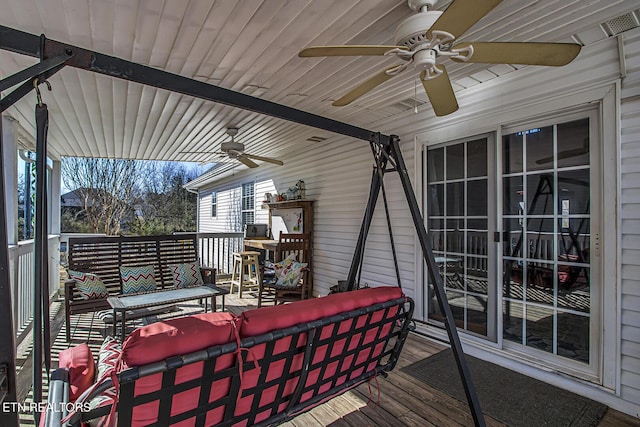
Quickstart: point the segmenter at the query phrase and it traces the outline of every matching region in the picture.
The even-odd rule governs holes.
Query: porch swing
[[[115,388],[117,399],[88,413],[77,413],[68,419],[72,425],[87,419],[118,412],[118,425],[130,425],[140,411],[149,413],[158,425],[169,425],[193,418],[195,425],[232,424],[269,425],[287,420],[378,375],[384,375],[395,367],[408,333],[413,311],[413,301],[402,294],[399,269],[383,178],[388,171],[398,173],[438,302],[475,425],[485,426],[484,420],[458,336],[454,320],[402,154],[398,136],[378,133],[261,99],[124,60],[0,26],[0,48],[38,57],[41,62],[19,73],[21,81],[28,81],[0,101],[0,113],[66,65],[221,103],[329,131],[369,142],[375,161],[368,200],[347,279],[348,298],[341,294],[246,312],[237,319],[217,326],[216,333],[227,338],[204,349],[146,364],[137,365],[113,374],[91,390],[91,396]],[[382,191],[398,286],[355,290],[361,276],[365,244],[379,195]],[[55,372],[48,392],[55,400],[66,388],[64,372]],[[38,160],[44,161],[46,150],[46,125],[38,128]],[[46,212],[41,210],[35,246],[41,245],[46,234]],[[42,352],[41,325],[36,322],[34,329],[34,354]],[[39,382],[41,360],[34,359],[34,381]],[[41,383],[34,386],[34,401],[42,398]],[[62,413],[49,414],[48,421],[59,422]],[[263,325],[275,322],[278,328],[265,331]],[[37,312],[41,314],[43,298],[36,299]],[[39,191],[44,192],[44,182],[40,181]],[[46,255],[45,248],[36,258]],[[6,241],[0,245],[6,251]]]

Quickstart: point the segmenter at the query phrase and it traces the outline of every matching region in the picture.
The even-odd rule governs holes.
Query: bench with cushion
[[[58,420],[65,415],[70,426],[98,418],[125,426],[160,425],[268,425],[280,423],[380,374],[384,375],[395,367],[408,332],[414,304],[398,287],[381,287],[354,291],[308,300],[250,310],[237,317],[229,313],[205,313],[152,324],[136,329],[124,342],[121,349],[103,345],[98,358],[99,380],[79,397],[74,406],[84,410],[71,414],[47,413],[47,419]],[[74,378],[70,380],[63,369],[55,372],[49,388],[57,391],[73,389],[74,383],[87,386],[82,377],[83,367],[76,367]],[[48,408],[66,408],[59,401],[68,402],[68,393],[56,392],[49,400]],[[111,372],[105,372],[105,359],[114,361]]]
[[[88,313],[110,309],[106,297],[123,294],[123,280],[121,276],[121,267],[127,270],[125,277],[131,278],[131,283],[136,282],[137,290],[133,286],[132,291],[149,291],[148,283],[140,279],[148,279],[145,269],[152,271],[156,291],[174,287],[174,269],[176,265],[193,264],[199,268],[204,283],[215,284],[215,269],[199,267],[197,246],[198,242],[196,233],[153,236],[103,236],[70,238],[68,245],[68,270],[70,278],[65,283],[66,339],[70,341],[70,315]],[[95,274],[101,283],[96,284]]]

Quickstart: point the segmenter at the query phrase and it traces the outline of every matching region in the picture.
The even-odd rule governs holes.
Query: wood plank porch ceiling
[[[412,114],[415,73],[408,71],[347,107],[335,108],[330,103],[373,73],[395,62],[389,58],[297,58],[298,50],[310,45],[337,44],[393,44],[393,33],[398,23],[412,13],[404,0],[201,0],[167,1],[121,0],[0,0],[0,24],[148,65],[363,127],[375,127],[374,123],[398,114]],[[277,157],[292,144],[303,143],[312,136],[334,137],[329,133],[186,96],[69,68],[52,77],[53,92],[42,94],[51,111],[49,154],[53,157],[75,156],[188,161],[208,161],[226,138],[225,128],[230,125],[241,127],[236,141],[243,142],[251,153]],[[462,39],[484,41],[542,41],[571,42],[578,35],[608,20],[640,8],[640,0],[596,0],[588,2],[577,0],[506,0],[470,30]],[[486,66],[479,64],[450,64],[448,69],[456,91],[463,91],[490,77],[518,71],[516,66]],[[30,95],[7,111],[29,132],[34,133],[33,114],[34,95]],[[34,63],[34,59],[0,51],[0,77],[5,77]],[[441,0],[435,6],[442,11],[451,1]],[[428,102],[422,92],[418,90],[418,103]],[[184,154],[185,151],[201,151],[205,154]]]

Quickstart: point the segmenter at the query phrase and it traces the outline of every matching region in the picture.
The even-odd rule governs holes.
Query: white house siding
[[[217,182],[211,187],[201,189],[200,232],[219,231],[223,224],[220,218],[214,222],[209,218],[210,194],[213,189],[218,190],[218,213],[227,211],[227,204],[221,196],[227,188],[237,186],[243,182],[254,181],[256,196],[256,222],[264,223],[268,222],[268,210],[260,208],[265,193],[282,192],[295,185],[300,178],[305,181],[307,199],[315,200],[314,221],[314,281],[316,294],[328,294],[329,287],[346,278],[365,207],[370,183],[372,158],[368,143],[335,136],[324,142],[303,142],[289,155],[282,153],[269,153],[284,160],[285,166],[274,166],[262,163],[259,168],[243,172]],[[396,284],[388,241],[386,223],[382,214],[384,209],[380,203],[368,242],[362,281],[371,284]],[[403,258],[406,271],[411,271],[412,265],[407,265],[406,260],[413,259],[413,232],[404,230],[405,203],[400,210],[403,216],[394,219],[396,239],[404,248]],[[395,206],[404,201],[396,191],[388,194],[390,205]]]
[[[421,146],[487,133],[500,133],[501,126],[538,118],[546,114],[591,104],[602,104],[609,129],[616,129],[616,118],[607,119],[610,110],[620,109],[621,148],[610,159],[609,171],[621,170],[619,175],[607,178],[605,200],[615,207],[611,210],[620,216],[620,229],[612,221],[604,238],[603,250],[615,254],[615,248],[620,247],[619,257],[613,256],[602,297],[605,308],[605,348],[609,353],[604,362],[604,376],[614,377],[603,382],[608,391],[521,364],[513,367],[552,384],[571,389],[631,414],[640,412],[640,165],[640,34],[636,29],[624,35],[627,75],[620,86],[620,65],[616,40],[610,39],[584,48],[578,60],[560,69],[533,67],[457,92],[461,110],[451,116],[435,118],[429,105],[422,107],[417,115],[408,109],[387,120],[359,124],[366,128],[399,135],[409,173],[420,199]],[[316,200],[314,238],[314,293],[323,295],[339,280],[346,278],[363,216],[372,172],[372,155],[366,142],[333,135],[322,143],[302,141],[290,153],[268,153],[285,161],[282,167],[263,164],[257,169],[237,174],[214,184],[217,189],[254,179],[257,193],[269,179],[278,191],[283,191],[301,178],[306,182],[308,199]],[[417,299],[421,298],[421,277],[422,263],[414,228],[398,178],[392,172],[385,181],[403,288],[407,294]],[[396,285],[396,282],[381,196],[367,242],[361,283]],[[466,340],[465,348],[479,356],[496,360],[497,352]],[[204,211],[206,211],[206,193],[213,188],[202,188]],[[619,201],[611,189],[620,181]],[[621,87],[619,105],[616,93],[617,87]],[[204,219],[200,229],[207,232]],[[516,362],[503,359],[505,365]]]
[[[622,80],[619,106],[616,100],[616,86],[620,79],[620,65],[616,40],[611,39],[586,47],[577,62],[558,69],[530,67],[518,74],[517,80],[507,75],[499,82],[491,81],[457,94],[464,111],[438,121],[424,120],[424,132],[418,135],[419,140],[429,145],[488,132],[500,132],[501,126],[541,117],[548,113],[599,103],[603,105],[603,126],[615,132],[604,134],[604,167],[609,171],[619,170],[619,176],[603,176],[603,200],[612,215],[602,221],[606,234],[602,236],[604,260],[612,260],[612,265],[606,265],[601,301],[604,319],[602,338],[604,342],[603,385],[612,391],[602,392],[579,381],[574,388],[567,380],[532,369],[524,370],[529,374],[563,387],[567,387],[633,415],[640,416],[640,65],[640,31],[637,29],[624,34],[624,50],[626,57],[626,78]],[[617,119],[613,114],[619,110],[620,130],[619,151],[611,150],[611,144],[615,147]],[[494,357],[491,352],[476,346],[475,352],[482,357]],[[614,189],[620,180],[620,199],[616,201]],[[620,247],[619,257],[612,256],[616,247]],[[616,228],[616,215],[620,216],[620,228]],[[609,371],[613,372],[610,379],[606,376]],[[618,266],[622,273],[617,278]]]
[[[621,218],[621,281],[620,374],[620,394],[623,399],[637,404],[640,400],[640,30],[625,33],[626,78],[622,79],[620,124],[621,130],[620,148],[621,158],[620,194]]]

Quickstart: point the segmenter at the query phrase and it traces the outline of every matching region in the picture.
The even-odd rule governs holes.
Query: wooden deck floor
[[[445,349],[444,345],[417,334],[410,334],[397,368],[386,378],[380,378],[369,385],[364,384],[281,425],[298,427],[329,426],[337,427],[348,426],[358,427],[367,426],[441,426],[445,427],[464,426],[473,426],[471,415],[466,404],[402,372],[400,368]],[[70,343],[66,342],[64,335],[63,308],[52,314],[54,328],[61,330],[55,336],[52,352],[55,361],[60,350],[86,341],[96,354],[105,335],[112,333],[111,326],[105,324],[94,315],[72,316],[72,338]],[[613,410],[609,409],[600,423],[600,427],[640,426],[640,420]],[[245,292],[243,300],[229,294],[226,299],[226,310],[237,314],[257,306],[257,300]],[[19,350],[19,362],[22,367],[17,374],[23,388],[30,383],[31,369],[29,354],[30,348],[26,346]],[[173,312],[159,317],[180,315],[202,309],[196,303],[180,305],[181,312]],[[34,425],[33,414],[20,414],[21,425]],[[506,425],[486,416],[487,425],[496,427]],[[131,329],[150,320],[140,319],[131,323]],[[25,388],[22,392],[28,402],[31,398],[31,394]]]

